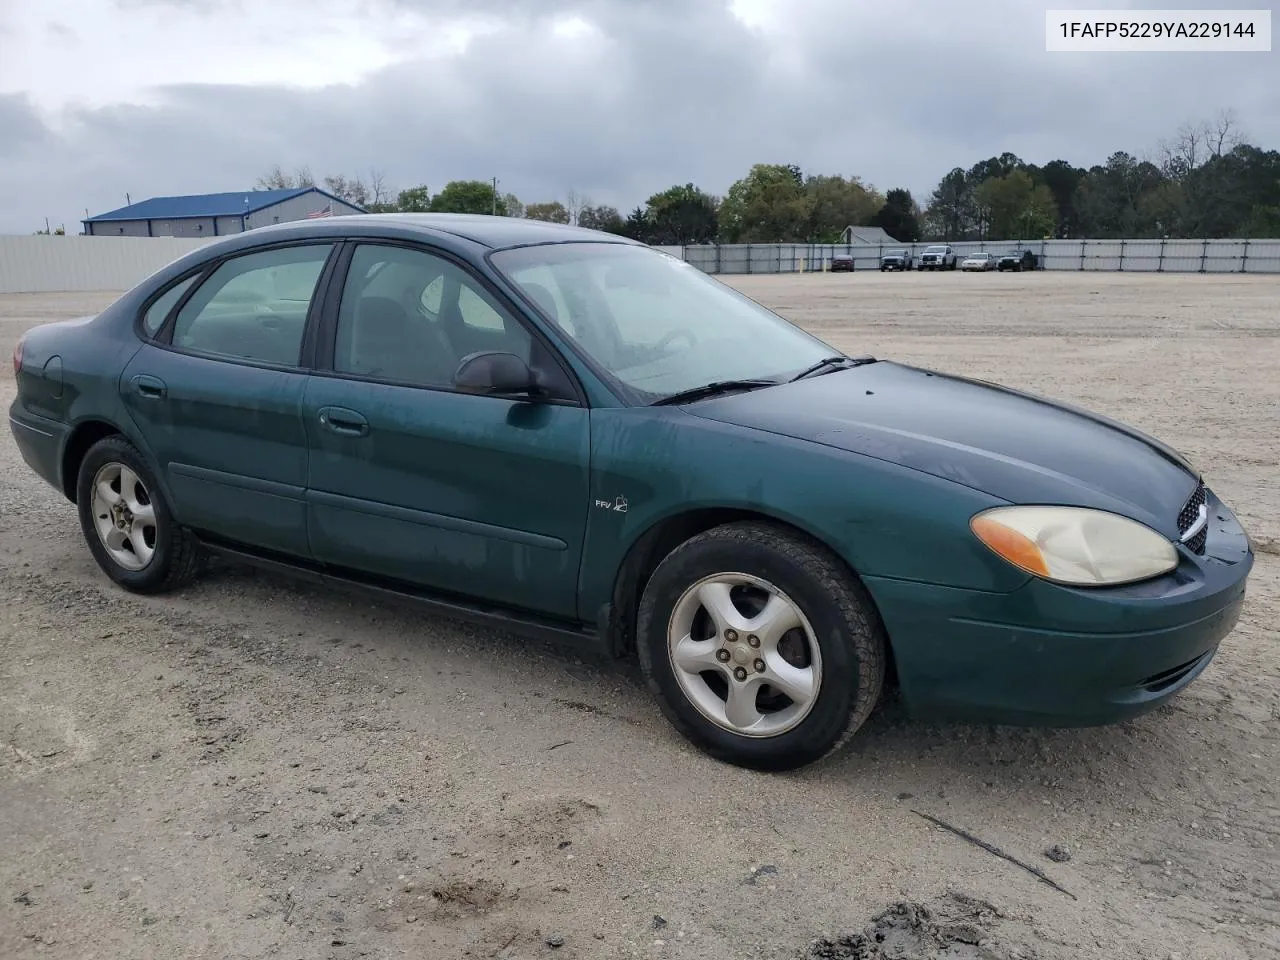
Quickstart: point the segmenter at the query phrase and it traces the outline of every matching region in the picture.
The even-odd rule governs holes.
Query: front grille
[[[1206,502],[1206,492],[1203,482],[1200,482],[1191,497],[1184,506],[1178,516],[1178,527],[1180,535],[1184,535],[1197,521],[1200,509]],[[1203,554],[1206,545],[1208,528],[1207,524],[1193,537],[1185,542],[1186,547],[1197,554]]]

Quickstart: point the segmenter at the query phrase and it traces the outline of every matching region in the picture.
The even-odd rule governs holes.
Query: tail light
[[[22,366],[23,338],[20,337],[14,347],[13,354],[13,369],[15,378],[16,378]]]

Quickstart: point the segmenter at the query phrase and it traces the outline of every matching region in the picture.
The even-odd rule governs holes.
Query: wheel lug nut
[[[738,639],[738,634],[736,630],[730,629],[725,630],[725,638],[730,642],[736,642]]]
[[[747,671],[741,667],[737,667],[734,671],[734,676],[737,680],[742,681],[746,679],[747,675]]]
[[[749,635],[747,639],[748,645],[754,648],[758,648],[760,645],[760,640],[758,636],[754,635]]]
[[[766,670],[766,665],[762,659],[756,659],[754,662],[754,668],[758,673],[762,673]]]
[[[730,658],[730,654],[728,650],[724,649],[719,649],[716,653],[716,658],[721,662],[727,662]]]

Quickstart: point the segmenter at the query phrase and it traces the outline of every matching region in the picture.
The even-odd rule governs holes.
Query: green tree
[[[946,174],[932,193],[925,212],[926,228],[929,237],[947,241],[963,240],[968,234],[974,218],[972,188],[964,170],[956,167]]]
[[[1046,185],[1051,192],[1058,211],[1058,222],[1054,234],[1059,238],[1069,238],[1077,236],[1079,228],[1079,218],[1076,208],[1076,193],[1080,182],[1086,172],[1061,159],[1052,161],[1039,170],[1038,181]]]
[[[646,211],[643,207],[635,207],[626,219],[623,226],[622,235],[641,242],[650,242],[650,233],[651,229]]]
[[[1024,239],[1041,237],[1053,231],[1057,223],[1057,210],[1052,193],[1047,186],[1035,184],[1030,174],[1022,169],[1015,169],[1006,175],[987,179],[978,185],[974,192],[976,205],[985,212],[988,222],[986,238],[997,239]]]
[[[1249,217],[1244,223],[1239,231],[1239,235],[1244,238],[1267,239],[1280,237],[1280,205],[1272,206],[1257,205],[1251,212]]]
[[[1104,239],[1177,235],[1173,225],[1157,224],[1150,201],[1144,202],[1144,197],[1167,181],[1159,168],[1147,161],[1140,161],[1125,151],[1116,151],[1108,159],[1105,165],[1092,167],[1082,179],[1077,191],[1076,207],[1080,216],[1082,236]]]
[[[399,212],[428,212],[431,208],[431,195],[428,186],[424,184],[400,191],[395,204],[395,209]]]
[[[918,208],[909,191],[903,188],[896,188],[889,191],[883,204],[869,222],[869,225],[879,227],[899,242],[910,243],[918,241],[921,236]]]
[[[804,239],[816,243],[835,243],[845,228],[851,225],[868,225],[886,200],[873,189],[864,185],[859,177],[846,178],[840,175],[813,175],[804,181],[804,190],[810,206],[807,234]]]
[[[499,201],[499,212],[506,216],[520,218],[526,216],[526,207],[514,193],[506,193]]]
[[[431,212],[467,213],[472,214],[493,214],[496,206],[499,214],[505,213],[505,207],[497,203],[493,186],[491,182],[480,180],[456,180],[450,182],[431,200],[430,207]]]
[[[599,230],[616,234],[623,234],[625,230],[625,223],[618,210],[612,206],[602,205],[596,206],[588,205],[579,210],[578,225],[585,228]]]
[[[673,186],[650,197],[646,203],[645,214],[649,238],[647,242],[663,245],[688,244],[702,244],[714,242],[718,232],[718,204],[715,198],[697,188],[691,182],[681,186]]]
[[[745,178],[737,181],[730,187],[720,208],[719,222],[722,238],[731,243],[804,241],[809,231],[813,201],[806,192],[800,169],[793,165],[771,164],[755,164]]]
[[[534,203],[528,204],[523,211],[526,218],[564,224],[569,224],[570,216],[568,209],[559,201],[551,201],[552,202]]]

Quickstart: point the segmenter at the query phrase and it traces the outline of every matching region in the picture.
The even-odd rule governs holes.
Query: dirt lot
[[[1280,494],[1280,278],[1101,274],[957,275],[822,275],[736,278],[740,287],[843,348],[984,377],[1085,404],[1162,436],[1193,458],[1245,522],[1260,552],[1242,622],[1205,675],[1172,704],[1138,721],[1100,730],[1042,731],[914,724],[889,702],[842,756],[791,776],[762,776],[719,765],[687,747],[662,719],[631,667],[585,663],[556,650],[239,570],[220,570],[179,595],[144,601],[108,586],[82,544],[73,509],[26,470],[6,429],[0,433],[0,956],[136,958],[572,957],[797,958],[814,957],[1260,958],[1280,955]],[[111,296],[0,296],[0,352],[30,323],[99,309]],[[933,814],[1041,869],[1070,895],[917,815]],[[851,937],[876,919],[877,947]],[[0,400],[7,409],[14,385],[0,373]],[[1070,852],[1061,863],[1044,854],[1054,844]]]

